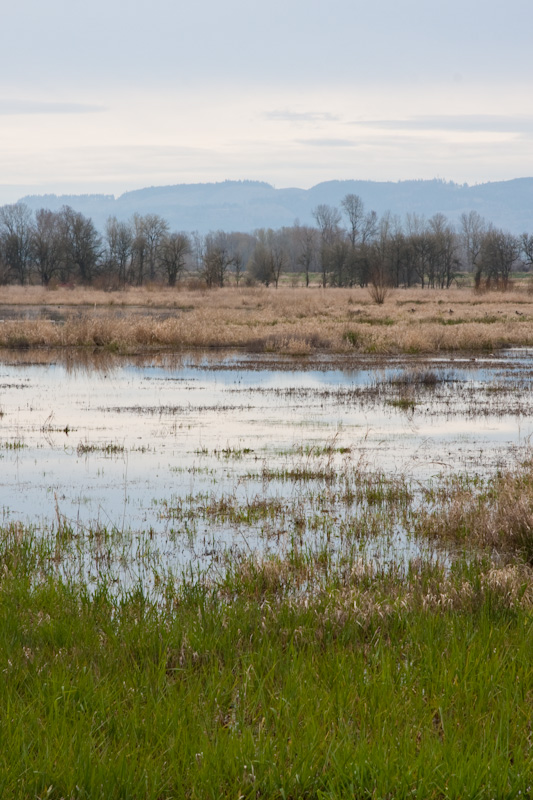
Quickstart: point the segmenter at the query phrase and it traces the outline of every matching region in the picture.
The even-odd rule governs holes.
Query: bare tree
[[[277,289],[281,275],[286,269],[289,263],[289,245],[287,237],[288,228],[276,231],[272,229],[260,229],[256,231],[256,244],[251,263],[251,274],[258,280],[268,286],[273,282]]]
[[[329,276],[331,285],[339,287],[345,286],[351,283],[351,269],[352,263],[351,258],[353,253],[348,239],[339,235],[328,248],[328,258]]]
[[[391,227],[388,248],[389,272],[389,281],[391,286],[398,287],[402,284],[405,286],[410,286],[412,279],[412,249],[403,229],[399,218],[395,215],[391,221]]]
[[[441,288],[449,288],[455,279],[459,265],[459,260],[456,253],[457,245],[454,231],[444,214],[437,213],[429,221],[429,228],[432,238],[432,269],[433,284]]]
[[[487,231],[487,224],[477,211],[469,211],[471,212],[461,214],[460,219],[462,245],[464,252],[467,269],[474,274],[474,283],[477,289],[480,285],[482,274],[482,267],[481,254],[484,237]]]
[[[363,201],[358,195],[348,193],[340,203],[348,219],[348,227],[347,234],[351,250],[346,270],[346,284],[351,285],[358,283],[362,286],[368,282],[369,276],[369,255],[368,251],[369,245],[376,239],[378,228],[378,218],[375,211],[365,212]]]
[[[374,302],[381,305],[384,301],[390,290],[390,258],[391,216],[388,212],[380,219],[378,234],[369,251],[369,277],[368,290]]]
[[[115,277],[122,288],[126,285],[128,274],[131,274],[132,265],[133,247],[135,236],[131,223],[119,221],[113,216],[108,218],[105,231],[106,245],[105,263],[109,277]]]
[[[322,239],[327,245],[332,244],[338,234],[341,220],[341,214],[337,208],[325,204],[321,204],[314,209],[313,214]]]
[[[294,233],[296,248],[296,263],[300,266],[304,273],[305,277],[305,284],[308,288],[310,279],[310,273],[315,265],[316,261],[318,245],[318,237],[317,230],[310,226],[303,226],[295,224],[294,229]]]
[[[250,269],[252,276],[257,280],[264,284],[268,287],[272,280],[272,273],[270,256],[267,238],[269,232],[265,229],[258,229],[255,233],[256,242],[251,262]]]
[[[243,254],[240,252],[236,252],[233,256],[233,274],[235,279],[235,283],[238,288],[240,282],[244,275],[246,270],[244,258]]]
[[[167,222],[159,214],[146,214],[143,219],[143,229],[146,242],[146,250],[149,279],[153,281],[156,278],[158,265],[160,247],[164,238],[169,233],[169,227]]]
[[[60,214],[46,209],[39,209],[35,215],[36,221],[32,237],[32,250],[35,269],[43,286],[48,286],[51,280],[60,273],[65,255]]]
[[[283,230],[279,231],[269,230],[267,240],[269,249],[271,266],[272,277],[277,290],[280,277],[282,273],[286,268],[289,260],[286,238]]]
[[[160,259],[167,276],[169,286],[175,286],[185,270],[186,261],[186,257],[191,251],[191,243],[187,234],[183,233],[173,232],[165,237],[161,243],[160,252]]]
[[[498,288],[505,290],[508,288],[511,271],[519,262],[521,250],[521,244],[519,238],[505,231],[491,227],[486,233],[483,239],[481,254],[482,268],[486,277],[487,287]]]
[[[235,280],[236,285],[238,286],[247,269],[252,257],[255,245],[255,237],[251,234],[239,232],[233,232],[226,235],[228,251],[231,258],[230,270]]]
[[[191,245],[191,257],[192,267],[198,276],[202,275],[203,269],[203,262],[205,247],[205,237],[197,231],[193,231],[190,235]]]
[[[145,278],[145,269],[148,257],[148,241],[146,236],[144,216],[134,213],[131,224],[133,236],[132,249],[131,280],[139,286],[143,285]]]
[[[32,261],[32,242],[34,229],[31,211],[26,205],[17,203],[12,205],[7,205],[0,208],[0,243],[3,260],[9,273],[22,285],[27,282]]]
[[[348,219],[349,223],[348,232],[348,236],[352,247],[354,250],[361,238],[364,219],[364,205],[362,200],[358,195],[352,194],[347,194],[340,203]]]
[[[95,276],[102,252],[102,241],[91,219],[65,205],[60,212],[62,233],[64,241],[65,257],[64,273],[67,278],[75,266],[83,283],[90,283]]]
[[[525,233],[520,236],[520,240],[522,252],[525,262],[529,267],[533,266],[533,235]]]
[[[205,240],[203,258],[203,277],[208,287],[218,286],[223,287],[225,282],[227,273],[230,267],[234,263],[233,256],[230,250],[228,239],[228,235],[222,231],[206,234]]]
[[[320,259],[322,278],[322,285],[324,289],[327,286],[330,269],[331,255],[331,249],[340,232],[341,214],[337,208],[325,204],[321,204],[314,209],[313,213],[320,235]]]
[[[432,247],[431,240],[428,229],[428,224],[424,217],[416,214],[407,214],[407,233],[412,256],[412,265],[413,271],[423,290],[426,285],[426,279],[429,274],[430,270],[431,251]]]

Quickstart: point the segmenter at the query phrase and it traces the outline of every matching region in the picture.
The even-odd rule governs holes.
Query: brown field
[[[0,289],[0,347],[87,347],[129,353],[198,348],[240,348],[255,352],[268,352],[301,355],[317,353],[371,353],[376,354],[458,352],[491,352],[503,347],[533,345],[533,295],[525,287],[506,292],[475,293],[469,288],[444,290],[398,289],[390,292],[382,306],[373,303],[367,289],[271,288],[230,288],[198,291],[180,287],[174,289],[151,287],[115,292],[106,292],[87,288],[46,290],[40,287],[10,287]]]

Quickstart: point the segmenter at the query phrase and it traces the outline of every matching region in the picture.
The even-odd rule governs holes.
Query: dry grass
[[[487,482],[471,485],[442,487],[435,505],[422,508],[417,515],[415,529],[417,533],[446,540],[454,540],[475,547],[489,548],[494,552],[520,557],[526,562],[533,566],[533,468],[526,465],[523,469],[519,468],[497,475]]]
[[[505,346],[533,345],[533,296],[526,291],[477,295],[470,289],[454,289],[445,291],[395,290],[380,307],[372,303],[366,290],[356,289],[329,290],[296,288],[269,289],[253,288],[194,291],[183,289],[142,288],[113,293],[84,289],[47,291],[39,287],[4,287],[0,299],[0,317],[7,317],[0,324],[0,346],[102,347],[121,352],[138,352],[147,350],[228,347],[245,348],[252,351],[302,355],[319,352],[354,352],[375,354],[492,351]],[[40,309],[41,319],[10,319],[6,312],[22,306]],[[52,311],[58,319],[54,321],[45,318]]]
[[[276,557],[261,559],[246,556],[240,562],[231,564],[226,584],[220,586],[216,595],[226,603],[234,602],[238,598],[259,601],[273,609],[279,602],[288,602],[294,607],[307,607],[314,603],[322,607],[321,622],[341,628],[348,618],[356,618],[362,626],[374,619],[425,611],[437,612],[454,611],[472,612],[483,604],[489,594],[504,608],[533,609],[533,569],[527,565],[517,562],[497,566],[492,563],[472,562],[472,575],[456,574],[437,564],[431,566],[423,560],[412,560],[407,576],[397,568],[384,570],[363,559],[336,573],[337,584],[333,590],[327,578],[328,561],[318,556],[314,558],[287,559]]]

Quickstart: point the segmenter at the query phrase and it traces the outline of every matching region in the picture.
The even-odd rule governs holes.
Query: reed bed
[[[114,294],[87,289],[47,291],[36,287],[21,288],[7,287],[2,292],[0,308],[39,307],[41,318],[5,319],[0,323],[0,347],[15,348],[35,346],[100,348],[125,353],[194,348],[241,348],[251,351],[302,355],[320,352],[377,354],[493,351],[503,347],[533,345],[533,296],[525,291],[476,295],[469,289],[454,289],[445,291],[401,290],[392,291],[382,306],[372,304],[367,291],[362,289],[230,288],[210,291],[132,289]]]

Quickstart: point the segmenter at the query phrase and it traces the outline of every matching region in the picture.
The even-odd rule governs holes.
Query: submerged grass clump
[[[407,369],[396,375],[390,379],[391,386],[406,387],[421,387],[430,389],[434,388],[439,384],[452,382],[456,379],[454,375],[447,370],[440,370],[425,368],[419,369]]]
[[[77,446],[76,451],[78,456],[91,454],[92,453],[101,453],[105,455],[121,455],[125,453],[125,446],[122,444],[114,442],[104,443],[98,443],[82,442],[80,441]]]
[[[4,449],[6,450],[13,451],[20,450],[26,448],[26,444],[22,440],[19,439],[11,441],[0,442],[0,449]]]
[[[420,534],[444,540],[462,542],[471,547],[493,548],[500,553],[519,554],[528,564],[533,565],[533,466],[527,463],[522,467],[498,473],[488,479],[471,482],[453,478],[440,487],[436,493],[431,489],[427,494],[428,504],[421,508],[415,518],[415,531]]]
[[[400,397],[387,401],[387,404],[391,406],[399,409],[403,411],[412,411],[415,409],[416,403],[414,399],[410,397]]]

